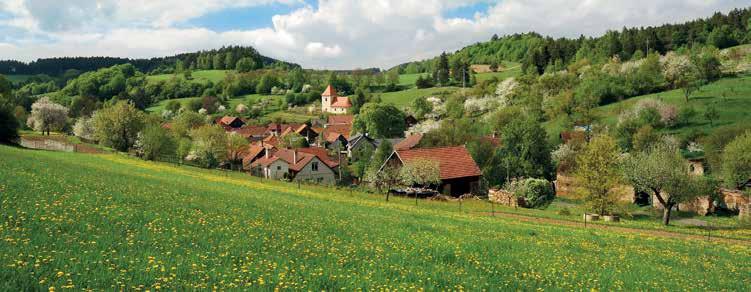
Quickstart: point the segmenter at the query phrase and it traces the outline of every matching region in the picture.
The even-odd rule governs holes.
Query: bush
[[[19,124],[16,118],[13,114],[9,108],[0,106],[0,143],[10,143],[15,141],[19,137],[18,132]]]
[[[525,202],[524,208],[545,208],[552,202],[555,197],[555,193],[551,183],[548,180],[540,179],[528,178],[530,179],[516,180],[511,183],[508,188],[517,198],[522,197]]]

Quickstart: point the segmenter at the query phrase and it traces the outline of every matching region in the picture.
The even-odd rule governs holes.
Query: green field
[[[198,70],[192,72],[192,77],[194,81],[198,81],[202,82],[209,81],[215,83],[223,80],[227,73],[233,70]],[[151,81],[155,81],[168,80],[176,76],[176,74],[160,74],[158,75],[151,75],[147,76],[147,80]],[[182,76],[181,74],[177,74],[178,76]]]
[[[381,96],[382,102],[386,103],[390,103],[395,105],[399,107],[405,107],[410,105],[413,100],[419,97],[440,96],[444,95],[448,95],[461,89],[457,87],[435,87],[433,88],[428,88],[420,89],[414,88],[401,91],[392,92],[384,93]]]
[[[283,96],[277,95],[269,95],[251,94],[237,97],[229,100],[228,105],[228,109],[234,109],[238,104],[242,103],[247,105],[248,98],[253,97],[257,102],[261,99],[272,99],[276,100],[284,97]],[[190,97],[188,98],[184,98],[165,100],[159,102],[146,109],[147,112],[161,112],[169,101],[174,100],[180,102],[185,107],[188,103],[188,102],[195,99],[199,99],[201,97]]]
[[[46,290],[50,287],[76,289],[131,290],[250,289],[351,290],[416,289],[441,290],[745,290],[751,283],[751,249],[748,245],[676,239],[577,227],[530,223],[506,218],[481,216],[471,211],[477,203],[467,203],[460,210],[455,203],[420,201],[397,197],[386,203],[381,196],[327,188],[266,181],[238,173],[228,173],[140,161],[118,154],[96,155],[36,151],[0,146],[0,192],[2,196],[0,234],[0,290]]]

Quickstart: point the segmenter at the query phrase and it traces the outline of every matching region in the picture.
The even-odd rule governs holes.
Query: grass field
[[[248,98],[252,97],[256,102],[262,99],[272,99],[277,100],[283,98],[283,96],[277,95],[269,95],[251,94],[237,97],[229,100],[228,105],[229,110],[235,108],[239,103],[247,104]],[[161,101],[146,109],[147,112],[160,112],[163,110],[167,103],[173,100],[180,102],[183,106],[187,105],[190,100],[198,99],[201,97],[191,97],[187,98],[183,98],[166,100]]]
[[[414,88],[401,91],[392,92],[384,93],[381,96],[382,102],[386,103],[390,103],[395,105],[399,107],[405,107],[410,105],[413,100],[419,97],[438,96],[444,95],[448,95],[461,89],[457,87],[436,87],[434,88],[430,88],[420,89]]]
[[[192,77],[194,81],[199,81],[201,82],[210,81],[215,83],[223,80],[227,73],[233,70],[198,70],[192,72]],[[161,74],[157,75],[151,75],[147,76],[147,80],[153,81],[167,80],[177,75],[173,74]]]
[[[454,203],[421,201],[416,207],[414,199],[394,198],[388,203],[379,196],[318,187],[265,181],[237,173],[226,173],[140,161],[120,155],[90,155],[23,150],[0,145],[0,191],[2,195],[0,234],[0,290],[45,290],[49,287],[79,289],[93,288],[109,290],[194,289],[225,289],[378,290],[382,289],[477,290],[528,290],[543,289],[566,290],[745,290],[751,283],[751,250],[749,246],[616,233],[612,231],[529,223],[496,217],[471,215],[472,203],[459,210]]]

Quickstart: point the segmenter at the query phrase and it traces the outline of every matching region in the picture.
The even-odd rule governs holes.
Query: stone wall
[[[488,198],[490,202],[512,207],[524,207],[524,198],[517,198],[513,193],[503,190],[496,189],[492,189],[488,191]]]
[[[68,143],[50,139],[36,139],[20,138],[20,146],[27,148],[54,151],[71,152],[75,152],[75,145]]]

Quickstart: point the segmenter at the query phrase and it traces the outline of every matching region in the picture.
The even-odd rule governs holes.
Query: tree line
[[[292,68],[298,65],[273,59],[262,55],[252,47],[246,46],[230,46],[217,49],[179,54],[173,56],[144,59],[137,59],[99,56],[89,57],[68,57],[42,58],[27,63],[15,60],[0,60],[0,74],[15,74],[32,75],[43,74],[51,76],[61,76],[72,70],[80,72],[95,71],[99,69],[130,63],[141,72],[156,73],[171,73],[180,71],[184,69],[202,70],[215,69],[219,70],[236,68],[239,61],[244,58],[252,60],[252,69],[274,67]]]

